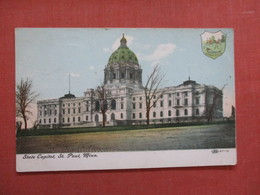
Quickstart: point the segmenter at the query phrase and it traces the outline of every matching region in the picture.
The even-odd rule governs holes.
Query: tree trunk
[[[147,109],[146,116],[146,122],[148,126],[150,123],[150,111],[151,110]]]
[[[104,127],[105,127],[106,117],[105,118],[105,113],[102,113],[103,118],[102,125]]]
[[[25,126],[25,130],[27,130],[27,120],[25,115],[23,115],[24,124]]]

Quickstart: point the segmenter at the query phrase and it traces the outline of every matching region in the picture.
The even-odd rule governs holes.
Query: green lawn
[[[165,127],[146,129],[141,129],[118,131],[95,132],[54,135],[28,136],[23,136],[17,137],[17,154],[34,153],[57,153],[80,152],[102,152],[125,151],[165,150],[186,149],[228,148],[232,148],[235,147],[235,124],[216,124],[214,125],[200,125],[194,126],[172,127]]]

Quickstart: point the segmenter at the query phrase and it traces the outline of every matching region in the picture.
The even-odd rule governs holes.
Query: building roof
[[[67,94],[66,94],[62,97],[59,99],[69,99],[76,98],[74,94],[69,93]]]

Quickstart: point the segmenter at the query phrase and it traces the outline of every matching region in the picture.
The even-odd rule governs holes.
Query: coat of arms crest
[[[225,51],[226,45],[226,34],[225,34],[221,31],[214,32],[214,33],[206,31],[205,31],[201,34],[201,38],[202,50],[205,55],[213,59],[217,59],[216,58],[221,56]]]

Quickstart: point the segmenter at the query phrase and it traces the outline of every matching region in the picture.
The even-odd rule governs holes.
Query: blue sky
[[[128,42],[127,45],[136,55],[143,70],[143,83],[145,83],[148,74],[151,72],[153,65],[159,64],[163,73],[165,73],[165,79],[164,86],[176,86],[188,79],[189,73],[191,78],[201,84],[214,85],[221,89],[226,83],[227,85],[224,89],[224,116],[230,116],[231,106],[235,104],[234,85],[234,58],[233,31],[230,29],[133,29],[129,28],[123,29],[117,28],[109,29],[101,28],[97,29],[89,28],[18,28],[16,31],[16,82],[23,78],[28,78],[33,80],[34,90],[40,93],[39,100],[44,99],[57,98],[62,96],[69,91],[69,73],[71,73],[71,92],[77,96],[83,96],[83,92],[89,88],[95,88],[103,79],[103,71],[111,54],[119,45],[119,41],[124,33]],[[204,55],[201,48],[201,39],[200,35],[206,30],[213,33],[222,30],[227,36],[227,41],[225,53],[221,56],[214,60]]]

